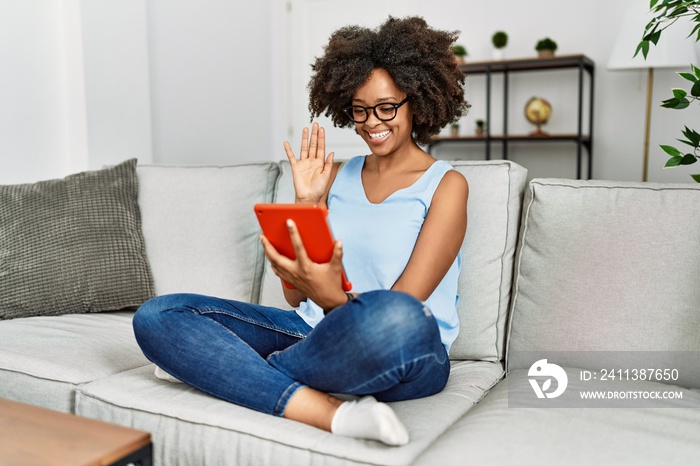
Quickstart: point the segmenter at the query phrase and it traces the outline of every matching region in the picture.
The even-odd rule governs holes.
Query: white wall
[[[280,143],[286,138],[297,146],[301,126],[309,123],[305,90],[311,58],[319,53],[332,29],[350,23],[378,26],[388,15],[420,14],[437,28],[462,30],[460,40],[469,50],[469,60],[483,60],[491,57],[490,35],[500,29],[508,31],[511,39],[505,54],[510,58],[534,56],[533,43],[546,35],[557,39],[560,54],[584,53],[596,62],[594,178],[641,180],[646,77],[645,71],[607,71],[605,67],[625,8],[642,0],[591,0],[584,2],[553,0],[494,0],[487,2],[463,0],[0,0],[0,183],[31,182],[136,157],[142,162],[189,164],[223,164],[284,158]],[[685,83],[670,70],[656,70],[651,138],[650,181],[688,181],[698,165],[662,171],[666,158],[657,145],[675,142],[683,125],[696,126],[700,116],[700,105],[685,111],[664,110],[656,106],[672,89]],[[540,73],[512,81],[511,131],[530,129],[520,110],[528,97],[538,93],[552,102],[555,113],[545,129],[569,131],[572,88],[567,87],[567,74],[551,82]],[[516,146],[511,149],[512,158],[530,169],[531,176],[575,177],[572,145],[560,144],[541,147]],[[462,122],[462,132],[470,132],[475,119],[483,116],[483,83],[478,76],[468,78],[467,95],[474,107]],[[350,156],[365,150],[347,129],[329,142],[340,156]],[[442,157],[480,157],[477,147],[452,147],[437,154]]]
[[[251,2],[235,0],[0,0],[0,129],[0,184],[19,183],[64,176],[68,173],[97,168],[136,156],[141,163],[192,164],[228,164],[281,158],[282,152],[272,155],[271,95],[271,0]]]
[[[146,0],[79,0],[82,37],[82,42],[74,45],[82,49],[84,90],[88,152],[88,168],[95,169],[136,156],[140,162],[152,162],[151,90],[148,42],[149,27],[146,8]]]
[[[155,161],[159,163],[192,164],[228,164],[271,159],[271,92],[272,62],[270,58],[271,40],[270,1],[220,0],[149,0],[148,4],[154,148]],[[285,155],[278,150],[274,160]]]
[[[41,1],[3,1],[0,5],[0,123],[0,183],[13,181],[19,178],[42,178],[65,172],[67,168],[66,148],[67,140],[62,121],[64,117],[64,69],[63,64],[61,8],[58,3],[49,0]]]

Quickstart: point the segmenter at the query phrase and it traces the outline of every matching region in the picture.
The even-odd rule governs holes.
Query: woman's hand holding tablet
[[[310,204],[287,204],[261,203],[254,206],[255,212],[265,237],[280,254],[292,260],[297,260],[287,221],[291,219],[294,223],[299,234],[307,257],[313,262],[319,264],[329,263],[333,257],[335,242],[327,220],[328,209]],[[343,291],[350,291],[352,286],[341,268],[341,283]],[[285,287],[294,288],[289,283],[285,282]]]

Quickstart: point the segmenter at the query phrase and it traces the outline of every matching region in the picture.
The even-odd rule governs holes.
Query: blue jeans
[[[331,312],[313,329],[294,312],[253,304],[193,294],[176,294],[157,297],[144,303],[136,313],[133,322],[136,338],[146,357],[174,377],[204,392],[233,403],[266,413],[282,416],[289,399],[300,388],[306,386],[325,392],[375,396],[379,401],[395,401],[429,396],[443,390],[449,374],[449,358],[441,341],[436,320],[418,299],[406,294],[392,291],[375,291],[362,294]]]

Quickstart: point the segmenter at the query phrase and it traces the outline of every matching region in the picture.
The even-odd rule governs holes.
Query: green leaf
[[[692,36],[700,31],[700,19],[697,19],[697,16],[693,21],[697,22],[697,23],[690,33],[688,34],[687,38],[691,37]]]
[[[666,16],[673,17],[683,15],[683,14],[688,12],[688,8],[684,6],[680,6],[674,10]]]
[[[691,89],[691,95],[695,97],[700,97],[700,81],[696,82],[695,83]]]
[[[654,7],[658,1],[659,0],[651,0],[650,3],[649,10],[650,8],[650,10],[654,8]]]
[[[652,42],[655,45],[657,45],[659,39],[662,31],[656,31],[656,32],[650,35],[648,40]]]
[[[648,41],[650,41],[652,36],[656,34],[658,32],[659,26],[656,19],[653,19],[653,20],[649,22],[645,28],[645,35],[643,36],[643,40]]]
[[[690,165],[698,161],[694,154],[690,154],[685,154],[681,159],[680,164],[683,165]]]
[[[700,183],[700,174],[691,174],[690,176],[698,183]]]
[[[688,145],[692,147],[697,147],[690,141],[686,140],[676,139],[680,142]]]
[[[679,110],[687,108],[690,104],[689,100],[685,98],[681,100],[674,98],[662,101],[661,107]]]
[[[684,99],[687,95],[687,91],[683,90],[685,89],[673,88],[672,91],[674,95],[675,98],[679,100]]]
[[[679,72],[677,74],[685,79],[694,83],[698,82],[700,79],[700,78],[696,77],[693,73]]]
[[[649,42],[645,40],[642,40],[638,45],[633,57],[636,57],[641,49],[643,56],[646,60],[649,49]]]
[[[695,65],[691,64],[691,69],[695,75],[696,77],[700,78],[700,68],[696,67]]]
[[[685,128],[682,132],[693,144],[696,147],[700,146],[700,133],[688,128],[686,125]]]
[[[671,146],[665,145],[660,145],[660,148],[669,155],[673,157],[680,157],[682,154],[682,152],[676,148]]]
[[[671,157],[666,163],[664,167],[665,168],[670,168],[679,166],[682,159],[681,157]]]

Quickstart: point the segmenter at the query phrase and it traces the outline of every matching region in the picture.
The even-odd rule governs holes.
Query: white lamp
[[[651,11],[647,8],[648,2],[640,2],[628,9],[618,33],[617,39],[611,53],[607,67],[610,70],[648,69],[643,169],[642,181],[647,181],[649,152],[649,139],[651,115],[651,105],[653,85],[653,72],[655,68],[675,68],[679,71],[686,71],[691,63],[695,63],[697,59],[693,37],[688,37],[691,27],[685,28],[689,24],[687,19],[683,18],[663,31],[657,45],[651,44],[646,61],[641,52],[633,58],[634,53],[644,33],[644,27],[654,16]]]

